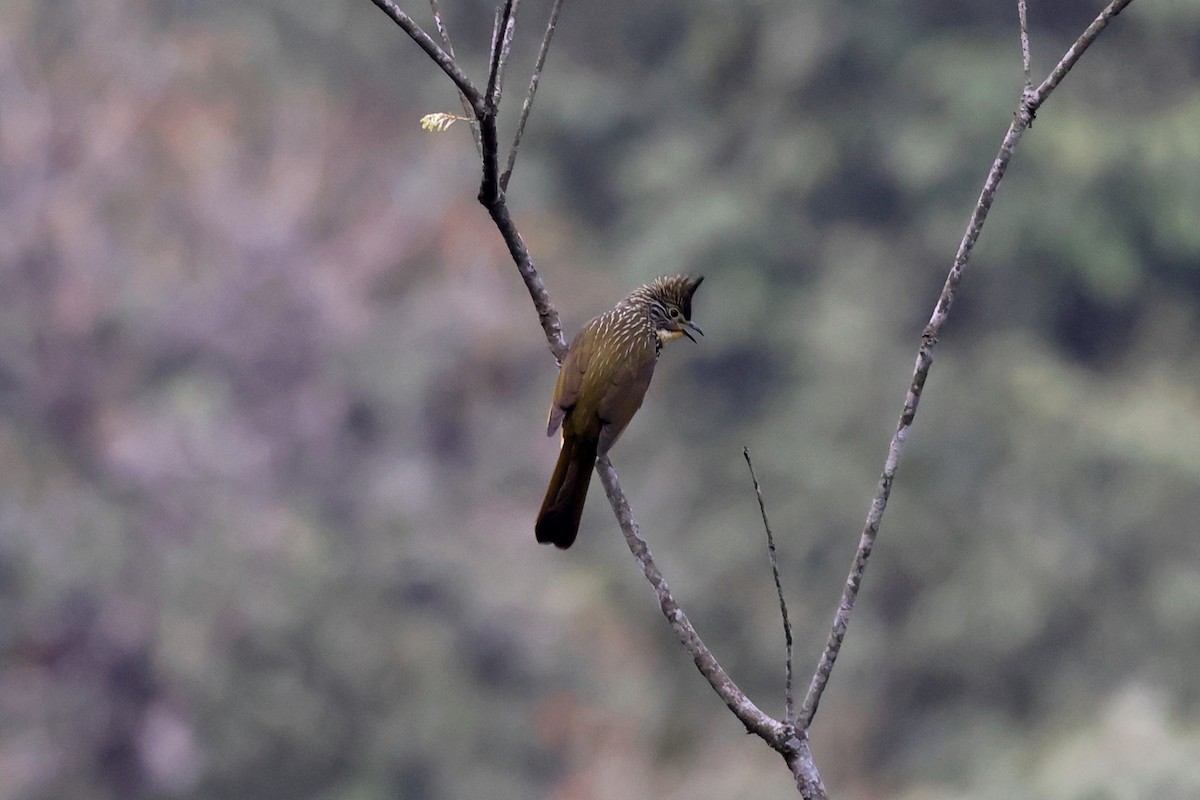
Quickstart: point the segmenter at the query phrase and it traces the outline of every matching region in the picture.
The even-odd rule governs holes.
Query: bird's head
[[[694,342],[693,333],[703,335],[702,331],[691,322],[692,298],[696,289],[703,280],[703,276],[695,277],[678,275],[659,278],[635,291],[630,300],[639,299],[645,303],[652,323],[661,341],[666,342],[685,336]]]

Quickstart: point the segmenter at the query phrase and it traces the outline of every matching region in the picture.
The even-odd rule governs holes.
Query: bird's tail
[[[561,549],[569,548],[576,539],[589,484],[597,454],[597,443],[570,436],[564,436],[560,454],[535,525],[535,532],[538,543],[551,543]]]

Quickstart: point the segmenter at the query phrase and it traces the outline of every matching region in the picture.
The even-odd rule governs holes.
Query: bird
[[[537,542],[567,549],[575,542],[595,460],[609,451],[641,405],[664,344],[685,336],[695,343],[692,333],[704,334],[691,320],[693,295],[704,278],[678,275],[660,277],[634,290],[616,306],[588,322],[575,337],[561,363],[548,418],[547,435],[551,436],[561,427],[561,450],[534,527]]]

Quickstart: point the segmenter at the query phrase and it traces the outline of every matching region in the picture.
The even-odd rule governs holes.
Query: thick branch
[[[910,430],[933,359],[933,353],[940,331],[948,316],[963,271],[989,213],[998,187],[1012,158],[1014,149],[1039,107],[1113,17],[1133,0],[1114,0],[1075,42],[1049,76],[1034,92],[1025,91],[985,182],[929,322],[924,330],[912,377],[898,425],[890,443],[884,467],[871,503],[860,540],[822,657],[814,674],[797,722],[800,730],[806,730],[811,724],[845,636],[864,572],[873,547],[888,500],[899,461]]]
[[[504,6],[498,8],[492,36],[489,64],[489,74],[485,100],[487,112],[480,120],[482,155],[482,173],[478,201],[491,211],[493,206],[504,205],[504,196],[499,182],[498,107],[500,95],[500,73],[504,62],[503,51],[504,33],[512,26],[512,0],[508,0]]]
[[[504,195],[499,183],[498,166],[498,132],[496,115],[491,112],[480,118],[480,124],[482,151],[482,174],[478,198],[479,202],[490,210],[492,205],[504,205]]]
[[[804,800],[827,800],[827,794],[809,747],[807,731],[796,732],[786,743],[787,747],[784,756],[796,782],[797,787]]]

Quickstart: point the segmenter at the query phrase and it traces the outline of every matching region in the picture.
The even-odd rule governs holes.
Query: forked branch
[[[499,151],[497,125],[503,71],[511,45],[519,0],[508,0],[499,8],[491,46],[486,94],[482,93],[464,73],[449,50],[449,38],[436,5],[432,6],[436,25],[448,49],[443,49],[392,0],[371,0],[407,33],[455,83],[474,115],[478,129],[478,143],[482,163],[479,199],[488,212],[504,240],[531,297],[552,354],[560,363],[567,350],[557,309],[551,301],[530,254],[508,210],[499,177]],[[526,104],[530,104],[538,81],[534,80]],[[539,58],[539,70],[545,59],[544,51]],[[543,51],[549,47],[548,36],[543,45]],[[514,154],[509,157],[510,162],[516,158]]]
[[[608,456],[598,459],[597,470],[631,552],[656,594],[663,614],[705,679],[748,730],[759,736],[784,757],[805,800],[827,797],[809,748],[808,733],[846,633],[864,573],[887,504],[894,478],[933,359],[933,351],[954,299],[962,273],[979,236],[1015,148],[1040,106],[1112,19],[1133,0],[1113,0],[1076,41],[1042,83],[1032,89],[1025,0],[1018,1],[1025,86],[1021,98],[984,185],[922,339],[905,401],[868,514],[828,639],[799,714],[794,716],[790,626],[778,571],[773,538],[755,477],[784,624],[788,650],[785,722],[779,722],[760,710],[734,683],[704,643],[673,596],[633,518]],[[510,51],[519,0],[504,0],[498,11],[491,44],[486,90],[482,93],[458,66],[435,1],[431,2],[444,50],[391,0],[371,0],[396,22],[454,82],[478,123],[482,173],[479,197],[501,234],[529,292],[552,353],[560,362],[566,351],[558,315],[506,205],[505,192],[559,13],[562,0],[555,0],[504,172],[499,171],[499,150],[496,123],[502,91],[503,70]]]
[[[779,741],[784,734],[783,725],[763,712],[737,687],[699,636],[683,610],[674,599],[667,581],[655,563],[647,543],[640,533],[627,500],[620,489],[616,472],[606,454],[597,460],[597,470],[617,520],[625,536],[627,544],[636,561],[656,593],[662,612],[698,668],[719,696],[750,732],[772,742]]]

